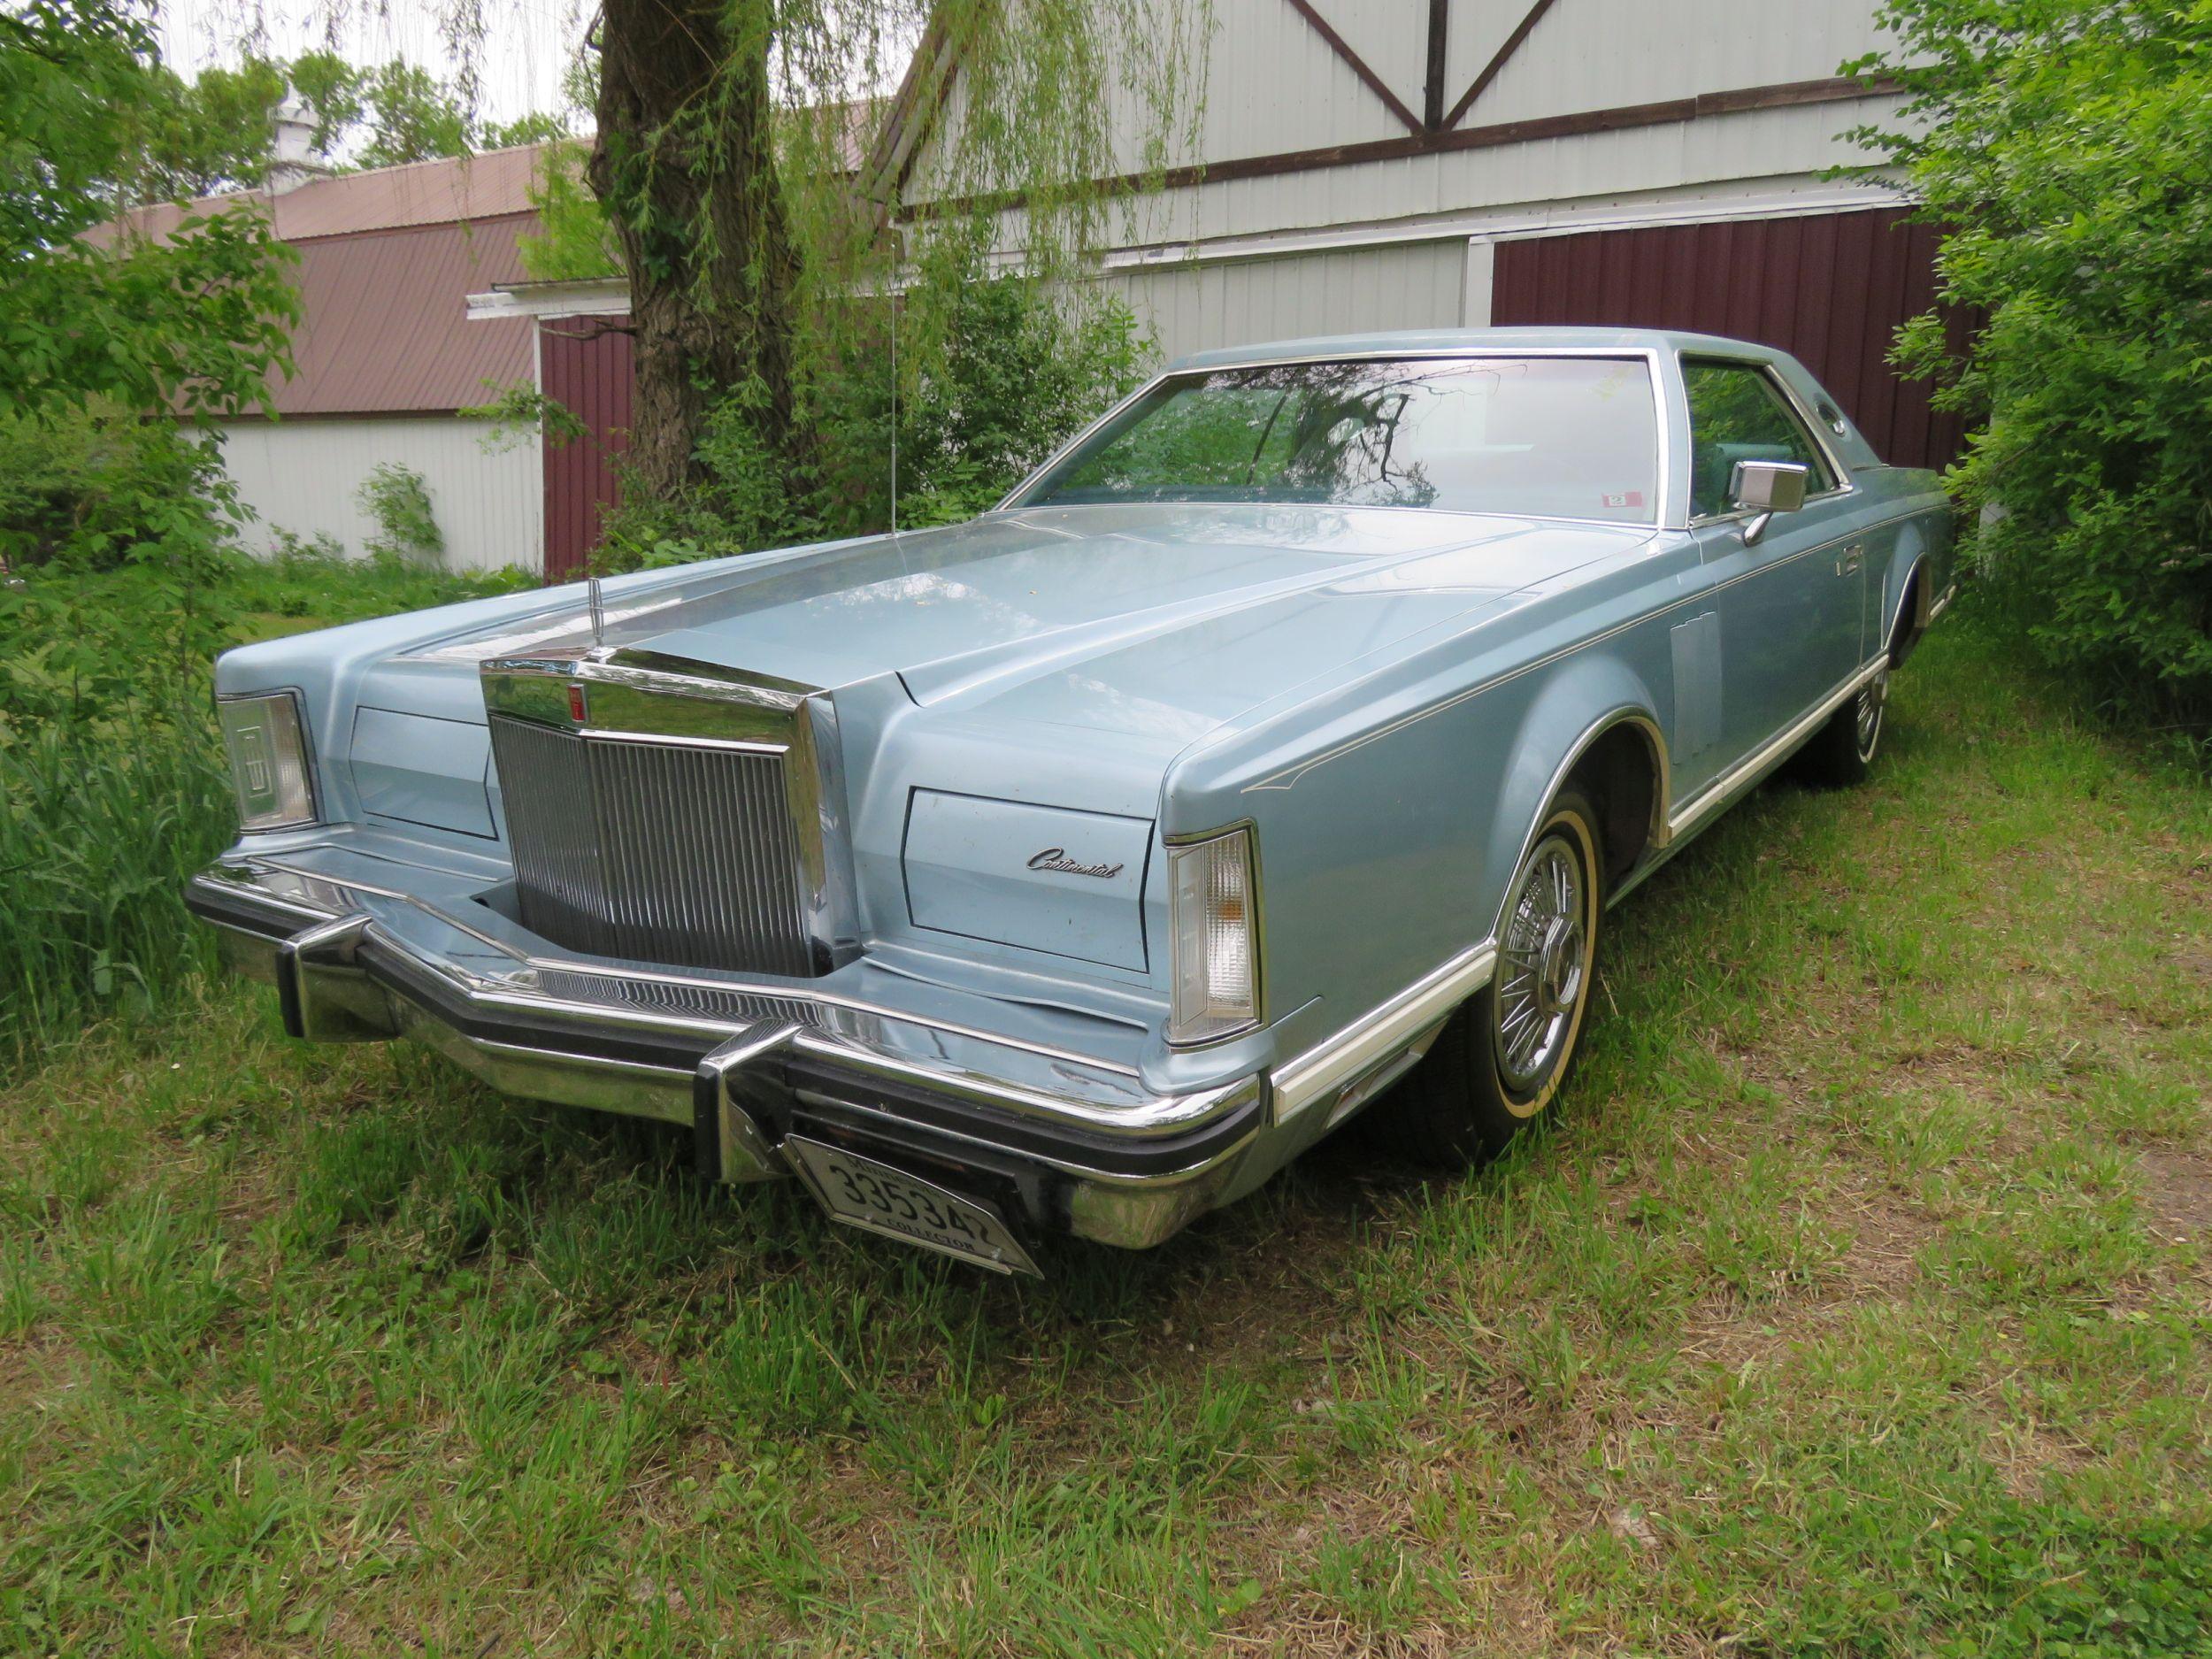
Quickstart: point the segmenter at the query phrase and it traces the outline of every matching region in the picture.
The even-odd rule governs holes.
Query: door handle
[[[1847,576],[1856,573],[1862,566],[1864,550],[1863,543],[1855,543],[1847,547],[1838,557],[1835,567],[1838,576]]]

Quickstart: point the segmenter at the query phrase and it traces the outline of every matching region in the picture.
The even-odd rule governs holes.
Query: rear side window
[[[1685,358],[1683,364],[1692,438],[1691,512],[1694,518],[1724,514],[1732,510],[1729,484],[1735,462],[1745,460],[1786,461],[1805,465],[1810,471],[1809,495],[1837,488],[1838,481],[1823,452],[1763,368],[1751,364]]]

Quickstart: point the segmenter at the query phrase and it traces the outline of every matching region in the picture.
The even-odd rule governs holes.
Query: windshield
[[[1232,368],[1166,378],[1048,470],[1019,498],[1020,505],[1172,501],[1295,503],[1391,506],[1650,524],[1656,514],[1657,443],[1654,394],[1645,359],[1526,356],[1409,360],[1359,360]]]

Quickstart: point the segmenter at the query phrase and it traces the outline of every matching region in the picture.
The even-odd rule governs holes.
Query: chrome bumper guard
[[[691,1125],[703,1174],[729,1183],[782,1179],[791,1173],[778,1145],[795,1130],[993,1199],[1032,1226],[1128,1248],[1149,1248],[1228,1197],[1266,1119],[1266,1086],[1257,1076],[1187,1095],[1149,1094],[1127,1067],[960,1025],[826,999],[787,986],[713,983],[689,974],[657,977],[620,965],[538,959],[415,896],[250,863],[222,863],[194,879],[187,896],[193,913],[217,928],[232,966],[276,985],[287,1032],[309,1041],[422,1041],[506,1094]]]

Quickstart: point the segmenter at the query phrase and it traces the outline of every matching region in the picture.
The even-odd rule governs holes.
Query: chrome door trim
[[[1855,672],[1808,710],[1724,772],[1673,814],[1669,824],[1669,841],[1683,837],[1717,808],[1756,783],[1864,685],[1888,667],[1886,647],[1880,656]]]

